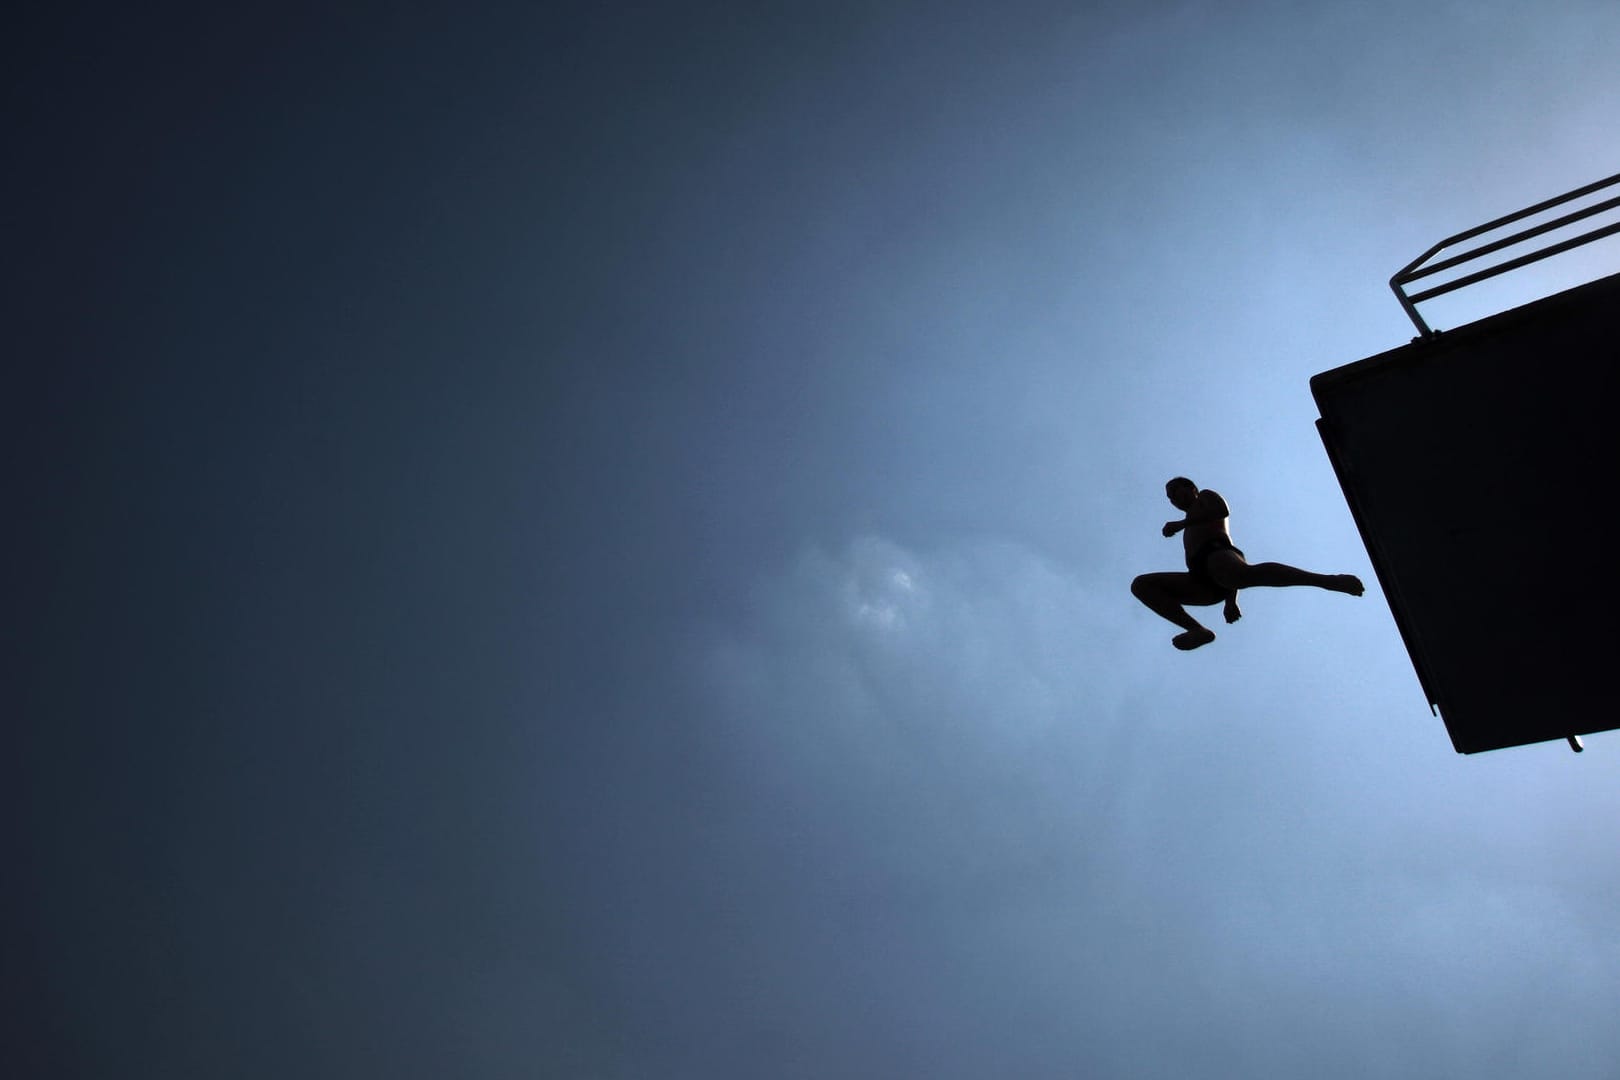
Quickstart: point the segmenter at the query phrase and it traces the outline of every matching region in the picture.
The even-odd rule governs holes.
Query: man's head
[[[1191,480],[1184,477],[1174,477],[1166,483],[1166,495],[1176,508],[1185,511],[1193,505],[1199,490]]]

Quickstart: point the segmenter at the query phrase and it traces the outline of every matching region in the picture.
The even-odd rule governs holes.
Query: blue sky
[[[21,366],[7,424],[20,554],[12,562],[24,936],[10,984],[20,1063],[54,1075],[598,1077],[1607,1076],[1620,1052],[1610,1008],[1620,991],[1611,735],[1460,758],[1428,709],[1383,599],[1281,589],[1245,595],[1246,619],[1191,655],[1127,591],[1134,574],[1179,565],[1162,482],[1181,473],[1224,494],[1248,555],[1375,579],[1313,426],[1310,375],[1403,344],[1414,332],[1384,283],[1438,238],[1615,171],[1620,8],[1578,4],[837,5],[761,11],[414,6],[338,14],[253,8],[172,19],[66,8],[20,27],[9,81],[21,151],[12,208]],[[1613,241],[1425,307],[1432,324],[1451,326],[1614,270]]]

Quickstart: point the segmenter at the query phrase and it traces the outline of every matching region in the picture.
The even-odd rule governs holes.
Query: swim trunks
[[[1229,539],[1217,536],[1207,540],[1194,551],[1187,555],[1186,562],[1189,571],[1195,579],[1223,592],[1230,592],[1214,580],[1208,571],[1207,563],[1210,556],[1217,551],[1230,550],[1244,558],[1244,553],[1233,545]]]

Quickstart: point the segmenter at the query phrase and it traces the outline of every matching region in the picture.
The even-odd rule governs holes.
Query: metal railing
[[[1620,205],[1620,196],[1615,196],[1429,265],[1423,265],[1444,249],[1620,183],[1619,173],[1442,240],[1390,278],[1390,287],[1423,338],[1433,337],[1436,332],[1427,325],[1417,311],[1416,304],[1597,240],[1620,231],[1620,220],[1410,295],[1404,289],[1405,285],[1592,216]]]

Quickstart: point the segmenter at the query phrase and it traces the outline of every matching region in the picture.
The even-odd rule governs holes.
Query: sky
[[[32,1076],[565,1078],[1608,1077],[1619,1058],[1615,735],[1459,757],[1428,707],[1314,428],[1311,375],[1404,344],[1415,332],[1386,287],[1390,275],[1442,237],[1617,171],[1620,9],[1610,2],[813,4],[809,5],[217,5],[190,12],[56,5],[8,29],[7,602],[8,850],[7,1073]],[[1363,599],[1302,588],[1244,593],[1245,619],[1190,655],[1128,591],[1135,574],[1180,566],[1162,483],[1180,473],[1224,494],[1248,555],[1366,579]],[[1450,327],[1614,270],[1613,241],[1424,306],[1431,324]]]

